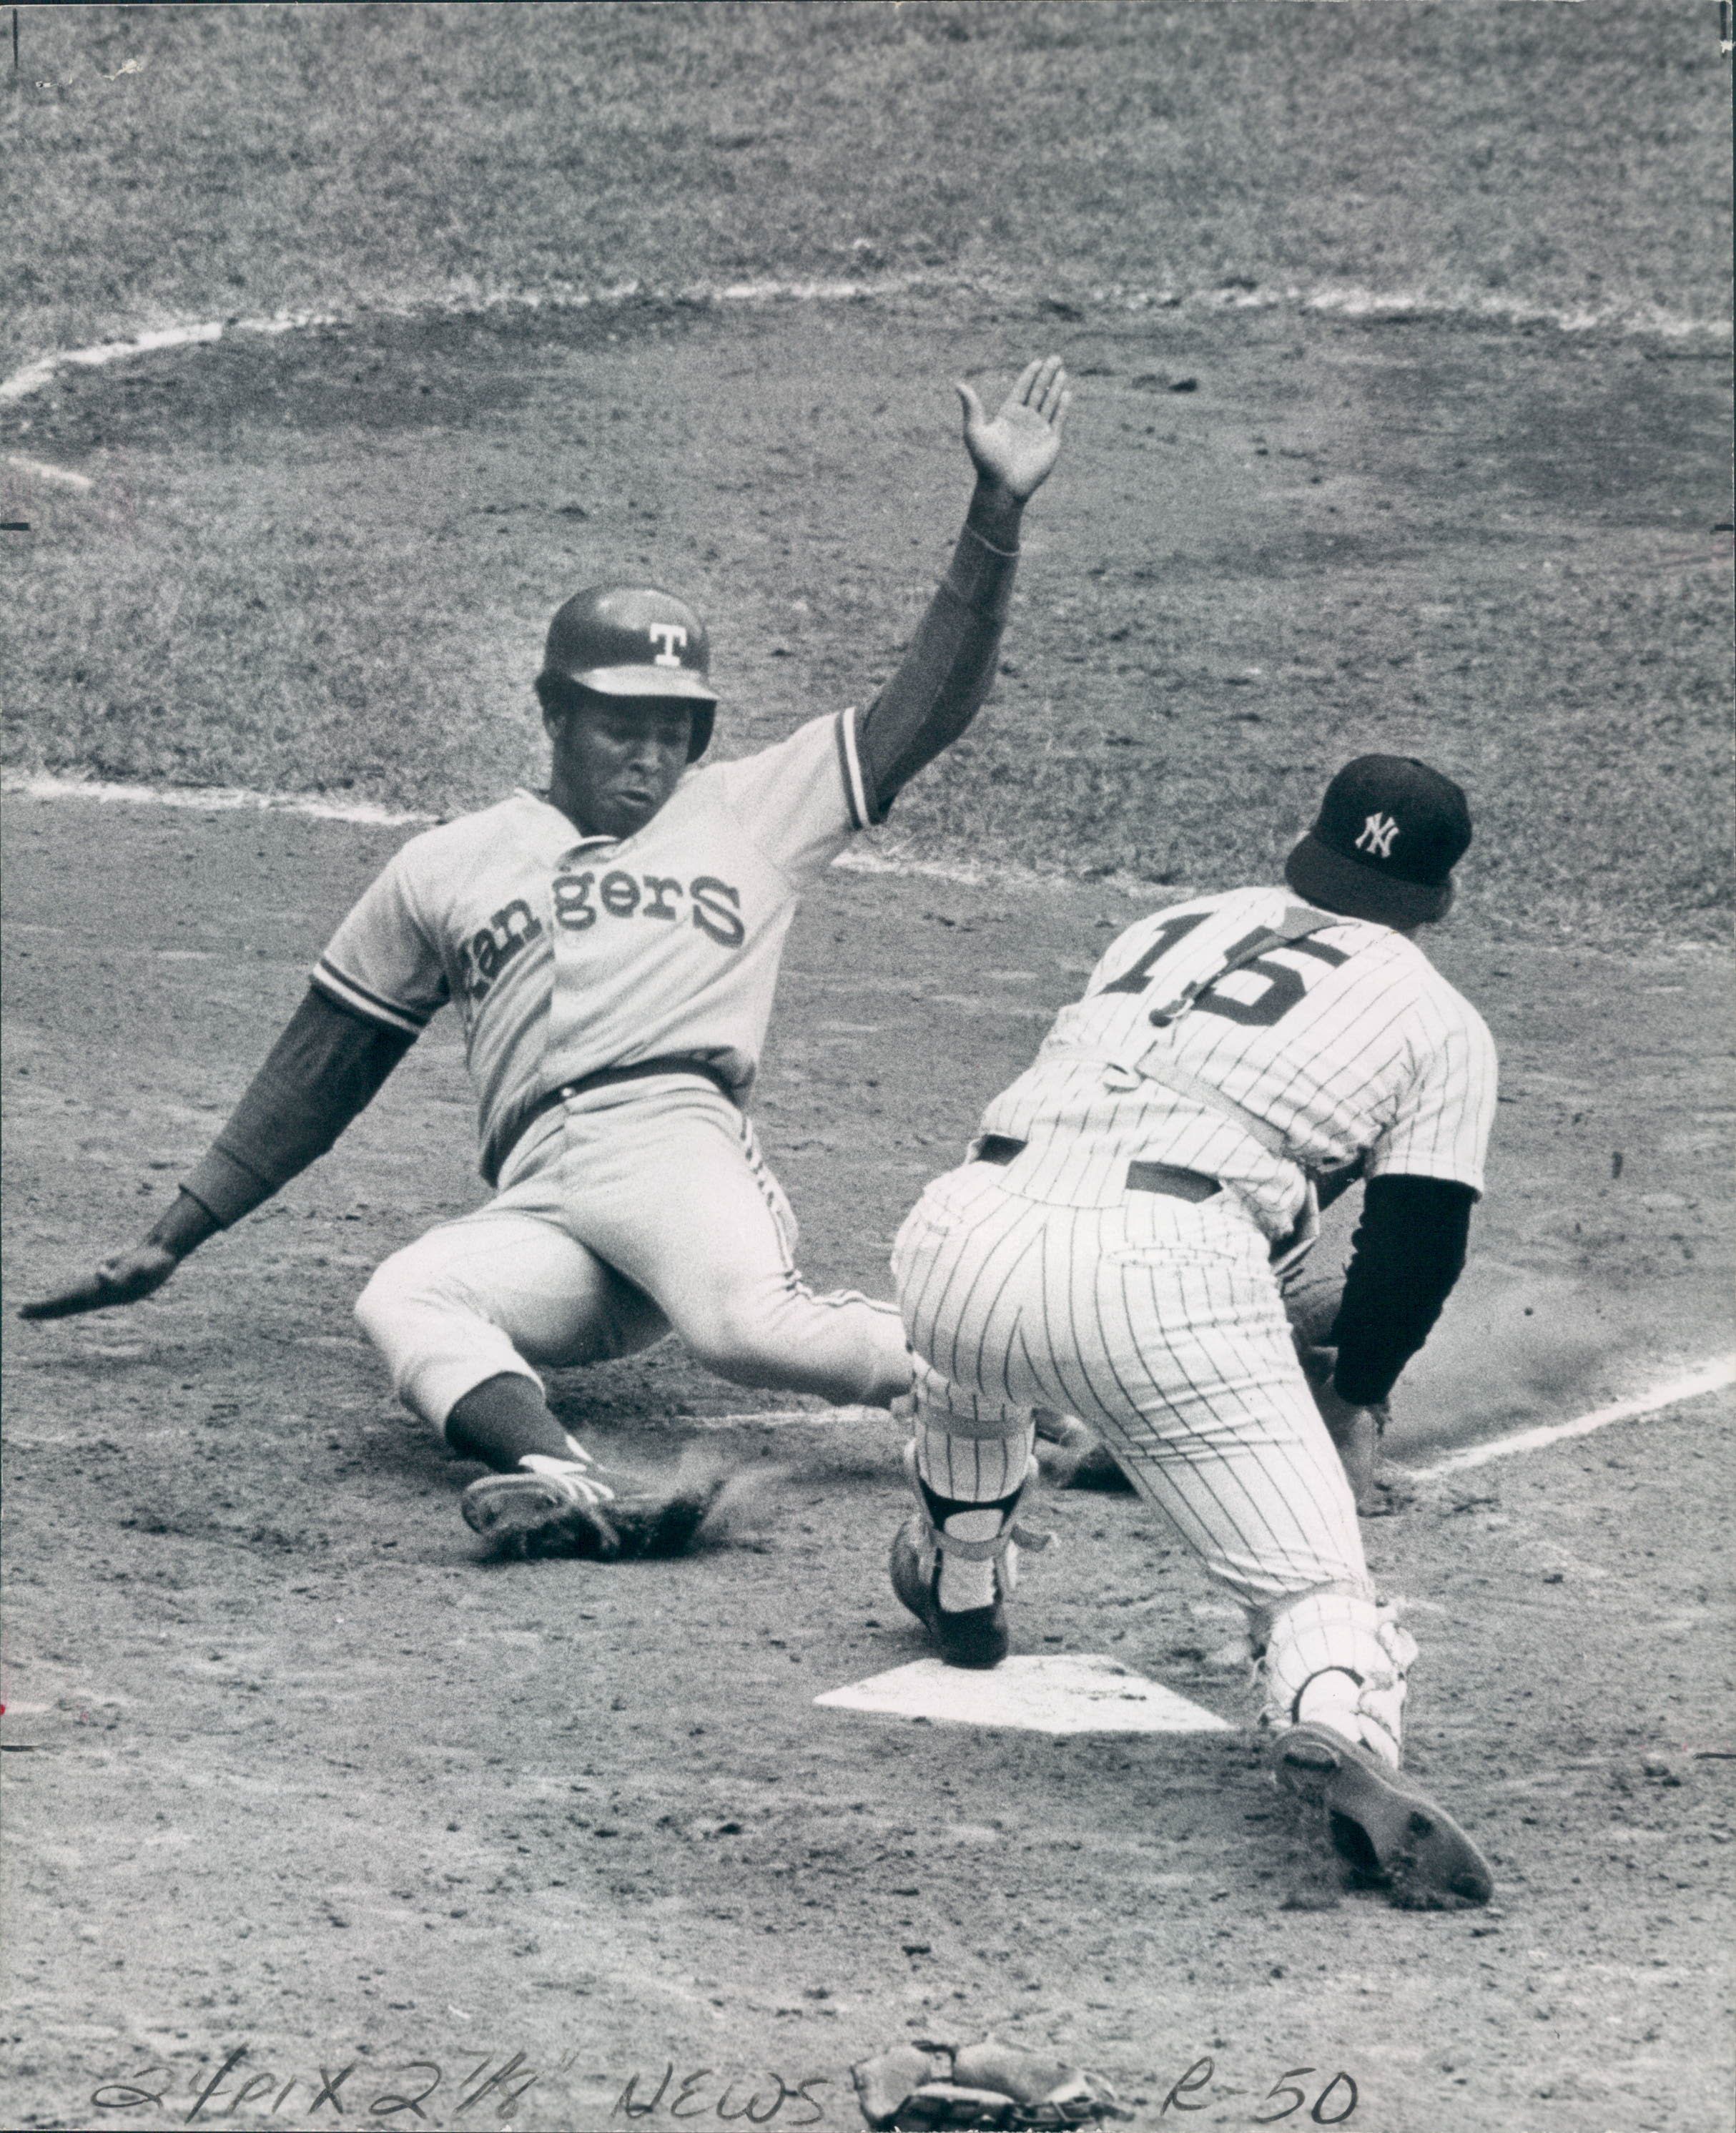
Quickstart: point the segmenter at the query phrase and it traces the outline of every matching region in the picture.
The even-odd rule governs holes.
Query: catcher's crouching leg
[[[1335,1589],[1310,1592],[1255,1614],[1256,1663],[1265,1694],[1260,1723],[1276,1732],[1271,1768],[1279,1786],[1325,1818],[1325,1833],[1337,1855],[1363,1880],[1383,1886],[1402,1905],[1445,1907],[1487,1903],[1494,1886],[1488,1862],[1459,1825],[1412,1782],[1399,1775],[1402,1716],[1416,1644],[1387,1609],[1362,1592]]]
[[[955,1386],[918,1358],[910,1404],[916,1428],[905,1459],[919,1508],[895,1535],[890,1565],[893,1589],[900,1601],[928,1628],[945,1663],[979,1669],[996,1666],[1010,1649],[1004,1600],[1017,1583],[1018,1548],[1046,1546],[1046,1540],[1016,1524],[1016,1511],[1036,1469],[1032,1452],[1035,1433],[1031,1412],[981,1399]]]

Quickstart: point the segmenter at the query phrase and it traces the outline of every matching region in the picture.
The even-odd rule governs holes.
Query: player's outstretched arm
[[[1459,1181],[1411,1174],[1380,1175],[1368,1180],[1341,1301],[1330,1339],[1338,1351],[1331,1389],[1349,1409],[1370,1408],[1387,1398],[1407,1362],[1423,1346],[1464,1266],[1474,1188]]]
[[[966,449],[977,474],[976,487],[951,565],[893,676],[863,718],[859,736],[864,769],[878,813],[883,814],[901,787],[962,733],[987,695],[998,666],[999,643],[1012,590],[1023,509],[1056,463],[1071,396],[1060,359],[1053,356],[1029,364],[993,416],[969,383],[959,383]]]
[[[50,1320],[135,1302],[155,1293],[170,1278],[182,1259],[219,1226],[209,1211],[185,1191],[139,1245],[103,1260],[93,1272],[47,1297],[20,1307],[19,1317],[27,1320]]]
[[[106,1259],[91,1273],[50,1296],[21,1306],[18,1316],[27,1320],[49,1320],[137,1302],[161,1288],[188,1253],[268,1198],[328,1148],[371,1099],[415,1039],[410,1034],[363,1020],[311,988],[221,1132],[171,1206],[137,1245]]]

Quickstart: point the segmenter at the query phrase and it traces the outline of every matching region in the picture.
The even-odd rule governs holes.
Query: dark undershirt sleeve
[[[988,694],[997,670],[998,648],[1012,589],[1017,553],[992,546],[966,523],[950,568],[892,676],[859,722],[858,738],[864,779],[877,821],[883,818],[901,788],[962,734]]]
[[[1386,1398],[1410,1358],[1422,1347],[1464,1264],[1474,1189],[1460,1182],[1421,1176],[1382,1175],[1368,1180],[1339,1310],[1330,1336],[1339,1350],[1334,1383],[1341,1397],[1355,1406],[1369,1406]]]
[[[316,988],[310,988],[220,1133],[181,1188],[205,1207],[220,1226],[228,1226],[267,1199],[329,1148],[377,1092],[415,1041],[413,1035],[373,1023],[338,1005]]]

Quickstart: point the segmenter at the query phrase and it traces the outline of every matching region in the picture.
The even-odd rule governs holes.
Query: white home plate
[[[952,1723],[1036,1731],[1050,1734],[1184,1732],[1233,1730],[1225,1721],[1174,1692],[1099,1654],[1011,1656],[993,1670],[976,1671],[950,1667],[935,1658],[920,1660],[819,1696],[817,1706]]]

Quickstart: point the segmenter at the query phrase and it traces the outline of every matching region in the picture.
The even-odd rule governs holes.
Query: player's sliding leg
[[[908,1389],[911,1365],[897,1307],[849,1291],[815,1296],[803,1284],[793,1257],[797,1228],[786,1198],[765,1163],[747,1119],[703,1084],[683,1084],[641,1100],[605,1129],[582,1109],[570,1115],[536,1177],[512,1187],[513,1199],[536,1193],[571,1232],[654,1303],[702,1364],[734,1384],[814,1394],[838,1404],[888,1405]]]
[[[561,1230],[495,1205],[433,1230],[382,1264],[357,1302],[357,1316],[386,1359],[403,1404],[443,1432],[452,1451],[496,1470],[464,1492],[465,1520],[497,1547],[512,1553],[576,1552],[606,1557],[614,1553],[610,1486],[549,1408],[532,1362],[567,1366],[606,1360],[647,1346],[667,1330],[656,1307]]]
[[[942,1658],[953,1665],[981,1668],[998,1665],[1010,1647],[1003,1601],[1016,1584],[1019,1540],[1032,1540],[1015,1522],[1019,1503],[1035,1472],[1035,1426],[1030,1411],[982,1398],[952,1384],[919,1359],[910,1401],[916,1432],[906,1455],[919,1509],[894,1538],[892,1579],[898,1599],[929,1628]]]

